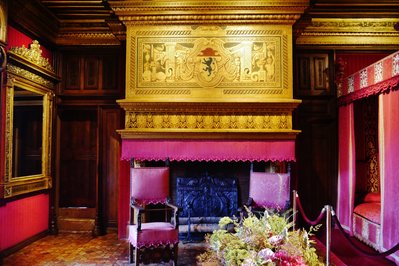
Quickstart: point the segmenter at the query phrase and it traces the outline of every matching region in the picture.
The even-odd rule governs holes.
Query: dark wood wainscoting
[[[97,118],[97,110],[83,109],[85,110],[64,110],[59,112],[60,126],[59,174],[60,180],[59,207],[81,207],[96,208],[96,192],[97,158],[98,129]]]

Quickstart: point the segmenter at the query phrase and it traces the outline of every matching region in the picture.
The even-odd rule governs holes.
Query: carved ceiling
[[[180,19],[182,23],[189,22],[191,18],[204,21],[210,18],[220,17],[220,22],[227,21],[240,21],[244,18],[247,23],[264,23],[257,18],[265,18],[276,23],[281,23],[281,18],[295,21],[294,30],[296,41],[299,46],[318,45],[334,45],[339,42],[345,45],[353,45],[356,40],[363,42],[367,45],[373,45],[372,37],[376,37],[385,44],[399,45],[399,33],[394,27],[399,21],[399,0],[297,0],[283,1],[271,0],[263,1],[241,0],[211,0],[196,1],[148,0],[126,0],[122,1],[108,0],[8,0],[9,19],[34,35],[41,36],[45,41],[57,45],[118,45],[125,39],[125,24],[133,20],[140,21],[147,19],[156,22]],[[298,7],[303,9],[298,13]]]

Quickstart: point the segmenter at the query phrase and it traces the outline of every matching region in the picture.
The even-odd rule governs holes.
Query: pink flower
[[[286,252],[280,251],[275,253],[274,259],[273,261],[279,266],[306,266],[306,264],[300,256],[289,256]]]

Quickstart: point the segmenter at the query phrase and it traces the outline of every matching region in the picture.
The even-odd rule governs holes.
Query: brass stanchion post
[[[326,215],[326,266],[329,266],[330,264],[330,258],[331,240],[331,206],[327,205],[325,205]]]
[[[292,228],[294,232],[295,231],[296,225],[297,206],[297,202],[296,202],[298,195],[296,190],[293,190],[292,192],[293,208],[293,224]]]

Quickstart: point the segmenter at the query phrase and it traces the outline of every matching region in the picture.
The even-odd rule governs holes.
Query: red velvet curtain
[[[385,57],[389,55],[391,53],[337,53],[336,56],[337,60],[340,60],[343,64],[343,69],[342,67],[343,73],[341,74],[344,78],[364,68]]]
[[[122,160],[120,161],[119,176],[119,182],[118,187],[119,185],[118,204],[118,237],[121,239],[125,239],[127,236],[127,227],[129,223],[129,211],[130,199],[129,201],[130,195],[130,161]]]
[[[338,133],[339,135],[339,147],[338,154],[339,158],[338,175],[338,186],[337,209],[337,216],[343,226],[347,231],[352,232],[352,216],[354,205],[355,181],[355,173],[356,169],[355,164],[355,142],[354,117],[353,102],[351,104],[340,106],[338,115],[339,123]]]
[[[387,94],[380,95],[379,104],[379,141],[381,173],[382,213],[382,224],[383,246],[384,249],[390,249],[399,242],[399,224],[398,220],[399,208],[398,200],[399,184],[399,161],[398,157],[399,145],[399,139],[398,135],[399,131],[399,91],[395,90]],[[397,264],[399,264],[399,250],[393,256]]]

